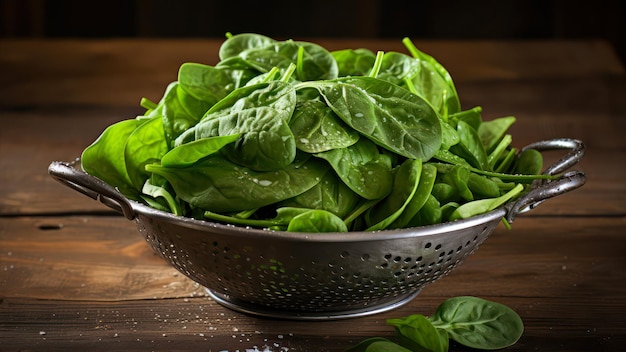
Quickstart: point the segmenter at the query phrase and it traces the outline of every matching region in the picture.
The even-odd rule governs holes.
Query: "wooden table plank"
[[[55,350],[125,351],[146,350],[258,351],[284,352],[343,351],[366,338],[377,336],[393,339],[395,335],[393,329],[385,324],[385,319],[416,313],[430,315],[441,301],[440,297],[420,297],[420,306],[353,320],[314,323],[253,318],[216,307],[214,302],[206,298],[175,299],[166,302],[159,301],[89,302],[68,302],[60,306],[54,301],[30,301],[6,298],[0,305],[0,322],[3,350]],[[524,320],[526,327],[524,334],[516,344],[505,350],[513,352],[538,349],[556,352],[596,351],[618,351],[623,348],[626,338],[621,328],[605,326],[597,317],[612,310],[598,302],[586,300],[574,302],[551,298],[529,300],[525,298],[483,297],[505,304],[518,311]],[[573,304],[577,304],[588,314],[582,323],[589,325],[581,329],[571,322],[580,320],[580,313],[569,316],[575,310]],[[450,351],[472,351],[452,342]],[[564,316],[558,324],[551,316]],[[625,309],[623,304],[614,307]]]
[[[134,224],[121,216],[71,216],[67,217],[30,217],[0,218],[0,246],[2,250],[0,262],[4,271],[0,272],[1,297],[16,297],[41,299],[98,300],[125,300],[182,297],[205,294],[204,290],[171,267],[150,249]]]

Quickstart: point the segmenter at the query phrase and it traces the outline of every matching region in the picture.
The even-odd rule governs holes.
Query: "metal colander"
[[[179,271],[206,288],[209,295],[221,304],[237,311],[268,317],[309,320],[337,319],[369,315],[393,309],[413,299],[422,288],[450,272],[478,247],[494,230],[503,217],[511,223],[516,215],[532,208],[547,199],[582,186],[586,176],[580,171],[571,171],[552,181],[537,182],[528,193],[513,202],[491,212],[464,220],[430,226],[375,232],[324,233],[294,233],[248,228],[221,224],[172,215],[130,200],[102,181],[81,171],[71,163],[53,162],[49,167],[49,174],[62,183],[119,211],[137,224],[139,230],[153,250]],[[570,149],[566,155],[547,169],[545,173],[553,175],[563,173],[581,159],[584,153],[584,145],[579,141],[568,138],[534,143],[526,147],[539,150]]]

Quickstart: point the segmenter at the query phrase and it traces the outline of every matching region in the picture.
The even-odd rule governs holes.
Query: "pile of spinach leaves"
[[[432,57],[418,50],[408,38],[403,41],[410,54],[353,49],[330,51],[314,43],[290,40],[280,41],[258,34],[227,35],[219,51],[219,62],[213,66],[197,63],[184,63],[179,68],[177,80],[169,84],[158,104],[143,97],[141,104],[146,114],[110,125],[94,143],[83,151],[81,158],[83,170],[115,187],[128,198],[177,215],[234,224],[279,230],[317,232],[369,231],[426,225],[466,218],[492,210],[520,195],[534,179],[543,178],[541,153],[531,150],[521,153],[511,146],[512,139],[508,131],[516,118],[504,117],[483,122],[480,106],[464,110],[449,72]]]

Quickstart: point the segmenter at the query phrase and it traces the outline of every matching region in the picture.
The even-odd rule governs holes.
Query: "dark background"
[[[448,0],[444,1],[426,0],[289,0],[267,1],[227,0],[223,1],[197,0],[115,0],[99,1],[77,0],[0,0],[0,37],[81,38],[146,37],[172,38],[187,37],[224,38],[225,33],[257,32],[279,39],[325,37],[360,38],[401,38],[407,36],[418,39],[605,39],[613,43],[623,62],[626,57],[626,2],[615,0],[578,1],[564,0]]]

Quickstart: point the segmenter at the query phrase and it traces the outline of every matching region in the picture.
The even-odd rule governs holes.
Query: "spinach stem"
[[[448,90],[446,90],[444,89],[442,93],[442,102],[444,102],[443,106],[442,107],[443,111],[441,113],[441,117],[443,121],[448,122],[449,113],[448,112],[448,105],[444,103],[447,101],[448,97]]]
[[[298,48],[296,64],[296,69],[297,69],[296,73],[298,78],[300,78],[305,77],[304,66],[303,64],[304,60],[304,48],[303,46],[299,46]]]
[[[384,56],[384,52],[382,51],[378,51],[376,57],[374,64],[368,76],[374,78],[376,78],[379,72],[382,65],[382,61]]]
[[[414,58],[418,58],[420,56],[419,54],[419,50],[418,50],[410,39],[411,38],[406,37],[404,38],[403,38],[402,42],[405,46],[409,52]]]
[[[488,155],[488,163],[492,170],[493,169],[494,169],[497,162],[500,158],[502,154],[506,151],[506,148],[508,148],[512,142],[512,137],[510,134],[506,134],[502,139],[498,145],[496,147],[491,154]]]
[[[349,227],[352,222],[362,214],[370,208],[380,201],[380,200],[376,199],[374,200],[366,200],[358,207],[353,211],[344,219],[344,223]]]
[[[204,216],[205,218],[229,224],[242,225],[248,226],[263,227],[269,227],[279,225],[282,223],[271,220],[260,220],[244,218],[234,217],[220,214],[209,211],[205,211]]]
[[[296,65],[292,63],[291,63],[285,72],[281,79],[282,82],[288,82],[291,77],[296,69]]]
[[[158,106],[157,104],[147,98],[143,97],[142,97],[139,105],[147,110],[153,110],[157,108]]]
[[[420,95],[419,94],[412,81],[409,77],[404,77],[404,82],[406,86],[407,89],[412,93],[416,95]]]
[[[554,175],[540,174],[536,175],[514,174],[510,174],[494,172],[487,171],[472,167],[470,167],[470,170],[476,173],[491,177],[495,177],[499,178],[503,181],[511,181],[523,183],[530,183],[535,180],[553,180],[557,179],[562,175]]]
[[[279,71],[280,70],[276,67],[273,67],[267,74],[267,75],[263,80],[262,82],[265,83],[272,81],[276,75]]]

